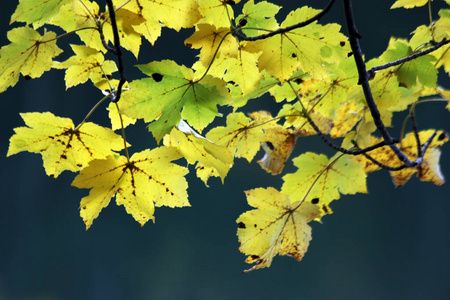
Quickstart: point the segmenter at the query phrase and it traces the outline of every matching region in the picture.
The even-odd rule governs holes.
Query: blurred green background
[[[413,178],[403,188],[395,189],[387,172],[378,171],[368,177],[369,195],[344,196],[331,204],[335,214],[324,217],[323,224],[313,223],[313,239],[304,260],[299,263],[288,257],[275,257],[272,267],[243,275],[241,271],[251,266],[244,263],[245,256],[238,251],[235,220],[243,212],[249,209],[243,191],[259,187],[281,187],[281,176],[267,175],[255,161],[250,165],[239,158],[223,184],[213,178],[208,189],[196,176],[188,175],[191,207],[180,209],[160,208],[156,210],[156,224],[147,223],[142,229],[134,219],[112,201],[87,232],[79,214],[79,200],[88,194],[88,190],[79,190],[70,186],[75,174],[65,172],[56,181],[45,175],[40,155],[23,153],[6,158],[8,141],[15,127],[24,126],[18,112],[51,111],[57,116],[71,117],[77,124],[101,97],[99,91],[88,85],[65,90],[62,70],[52,70],[39,79],[20,82],[2,94],[0,152],[2,197],[0,203],[0,300],[49,300],[154,299],[159,300],[200,299],[450,299],[450,189],[448,184],[438,187]],[[390,36],[407,37],[418,24],[428,24],[428,8],[388,10],[394,1],[372,1],[353,1],[357,25],[363,37],[361,44],[367,59],[377,56],[384,51]],[[152,60],[173,59],[180,64],[191,65],[197,52],[183,48],[183,40],[193,32],[185,29],[179,33],[164,29],[162,38],[152,48],[147,42],[142,45],[140,63],[146,63]],[[450,128],[449,115],[442,104],[421,105],[417,116],[420,128]],[[126,131],[135,152],[155,145],[142,122]],[[7,45],[6,33],[17,1],[3,1],[0,13],[0,45]],[[316,137],[299,139],[294,156],[306,151],[332,154]],[[311,5],[317,8],[323,7],[327,1],[277,1],[284,6],[279,17],[286,15],[294,5]],[[441,165],[443,174],[450,175],[450,148],[446,144],[442,149]],[[331,14],[323,22],[337,21],[343,24],[342,2],[338,0]],[[268,96],[254,101],[248,110],[272,107]],[[93,120],[107,126],[108,122],[104,107],[94,114]],[[128,65],[126,71],[129,81],[141,75]],[[442,74],[441,84],[450,89],[448,74]],[[437,0],[433,2],[434,17],[444,1]],[[60,47],[67,49],[68,39],[57,42]],[[289,162],[284,173],[296,171]],[[397,125],[403,120],[404,114],[397,114]]]

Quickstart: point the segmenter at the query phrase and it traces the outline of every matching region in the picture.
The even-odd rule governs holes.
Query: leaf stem
[[[130,161],[128,149],[127,144],[125,131],[123,123],[122,115],[121,113],[117,102],[114,102],[114,103],[116,106],[118,113],[121,125],[122,138],[123,138],[125,153],[127,160],[127,161],[129,165]]]
[[[96,104],[89,112],[83,120],[74,130],[75,131],[77,131],[89,118],[93,113],[100,105],[104,101],[110,97],[110,95],[106,95],[96,103]]]

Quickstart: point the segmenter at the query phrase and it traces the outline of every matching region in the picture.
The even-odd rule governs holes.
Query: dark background
[[[18,112],[51,111],[57,116],[71,117],[77,124],[101,97],[100,93],[89,85],[71,88],[66,93],[63,79],[64,71],[52,70],[39,79],[26,82],[22,78],[16,86],[1,94],[0,173],[2,195],[0,203],[0,300],[141,299],[438,299],[450,299],[450,202],[450,189],[448,184],[438,187],[413,178],[402,189],[395,189],[387,172],[378,171],[368,177],[369,195],[344,196],[331,204],[335,213],[323,219],[323,224],[313,223],[313,239],[303,262],[298,262],[288,257],[276,257],[271,268],[243,274],[242,270],[251,267],[244,262],[245,256],[238,251],[235,220],[243,212],[249,209],[243,191],[258,187],[281,187],[281,176],[269,176],[254,162],[250,165],[239,158],[223,184],[213,178],[208,189],[193,175],[188,176],[191,208],[176,209],[160,208],[156,209],[156,224],[147,223],[142,229],[134,219],[112,201],[87,232],[78,211],[80,199],[88,194],[88,190],[79,190],[70,186],[75,174],[64,172],[56,181],[45,175],[40,155],[24,153],[5,158],[9,139],[15,127],[24,126]],[[373,1],[355,1],[356,22],[363,37],[361,43],[367,58],[378,56],[384,50],[391,35],[407,37],[418,24],[428,24],[428,13],[426,8],[388,10],[394,1]],[[164,29],[162,38],[153,48],[146,43],[142,46],[140,63],[167,58],[189,66],[197,53],[183,48],[183,40],[192,33],[186,29],[179,33]],[[419,106],[418,119],[420,128],[450,128],[449,115],[442,104],[428,104]],[[134,152],[155,145],[142,122],[126,131]],[[5,46],[10,16],[15,8],[16,0],[2,3],[0,23],[0,43]],[[306,151],[331,152],[314,137],[299,139],[294,156]],[[449,176],[450,164],[449,145],[442,147],[441,165],[443,173]],[[323,22],[335,21],[342,23],[342,1],[338,1],[331,14]],[[284,1],[285,6],[280,13],[280,21],[290,9],[288,4],[311,5],[311,1]],[[253,101],[253,108],[270,107],[271,100],[269,96]],[[108,125],[105,111],[101,108],[93,116],[93,121]],[[130,80],[140,75],[127,66],[127,75]],[[447,74],[442,74],[441,84],[450,88]],[[289,162],[284,172],[295,172],[295,168]],[[315,1],[313,6],[320,9],[326,1]],[[404,114],[397,114],[397,124],[403,120]],[[58,46],[62,47],[69,39],[59,41]],[[435,0],[433,6],[442,5],[443,1]],[[432,10],[436,18],[438,9]]]

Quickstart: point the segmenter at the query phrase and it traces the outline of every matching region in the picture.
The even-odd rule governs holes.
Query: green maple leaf
[[[179,66],[173,61],[166,60],[159,62],[152,62],[146,65],[142,65],[138,66],[141,71],[151,77],[133,81],[130,85],[131,90],[123,95],[121,106],[122,112],[132,118],[142,118],[147,122],[151,122],[157,120],[149,125],[149,129],[157,140],[160,141],[164,135],[170,132],[173,127],[179,123],[181,118],[185,119],[192,126],[200,132],[218,115],[218,111],[217,106],[223,103],[226,97],[225,85],[223,81],[207,76],[200,81],[196,81],[194,72],[184,66]]]
[[[17,83],[20,74],[34,78],[40,77],[46,71],[50,70],[53,64],[53,59],[63,51],[57,47],[55,38],[56,34],[53,32],[47,32],[42,36],[36,31],[28,27],[17,27],[8,32],[7,36],[11,43],[5,46],[0,49],[0,92],[5,91],[9,86],[13,86]]]
[[[261,34],[267,33],[268,30],[275,30],[278,28],[278,24],[274,16],[277,14],[281,7],[271,3],[265,1],[259,2],[255,5],[253,0],[252,0],[245,3],[243,7],[242,14],[236,18],[236,24],[240,24],[244,33],[248,36],[255,36]]]
[[[425,55],[404,63],[401,65],[393,68],[397,76],[399,83],[409,88],[419,83],[427,87],[432,88],[436,86],[438,71],[434,65],[435,59],[432,55]],[[380,59],[389,62],[393,61],[412,55],[413,51],[405,40],[391,38],[387,51],[380,56]]]

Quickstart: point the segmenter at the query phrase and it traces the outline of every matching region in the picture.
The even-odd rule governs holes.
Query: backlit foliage
[[[91,191],[81,200],[80,211],[87,230],[112,198],[143,226],[148,220],[155,221],[155,206],[189,207],[186,176],[189,171],[185,163],[195,165],[196,175],[208,186],[210,176],[219,177],[223,184],[236,158],[245,158],[250,164],[261,149],[266,153],[258,162],[264,171],[281,176],[284,182],[281,187],[256,188],[245,192],[250,209],[237,219],[240,248],[252,270],[270,266],[275,255],[289,255],[299,261],[304,257],[311,239],[310,221],[319,221],[332,212],[332,202],[348,194],[367,193],[366,178],[369,173],[382,169],[389,170],[395,186],[402,186],[415,174],[421,180],[440,185],[445,181],[439,166],[440,148],[449,138],[444,130],[416,128],[415,111],[417,104],[433,101],[446,101],[450,93],[438,85],[439,68],[450,73],[450,7],[440,11],[428,25],[419,26],[410,37],[393,37],[380,57],[365,60],[358,43],[359,35],[353,22],[350,0],[343,0],[346,24],[320,23],[321,17],[333,8],[334,0],[324,9],[302,6],[280,19],[276,16],[282,7],[265,1],[197,0],[118,0],[110,1],[66,0],[21,0],[10,20],[15,27],[6,34],[11,43],[0,48],[0,93],[16,85],[21,75],[27,79],[39,77],[53,68],[65,70],[66,89],[82,84],[92,84],[98,88],[98,101],[81,124],[75,125],[71,119],[35,112],[21,114],[26,126],[14,129],[7,156],[26,151],[41,154],[46,174],[55,178],[65,170],[78,173],[71,185]],[[179,65],[169,57],[161,61],[137,61],[145,38],[152,45],[160,38],[163,26],[178,31],[185,27],[191,30],[191,36],[184,41],[186,54],[198,57],[192,66]],[[139,119],[143,120],[159,146],[132,154],[124,132]],[[304,154],[291,158],[295,145],[314,134],[336,153],[330,157],[309,151],[303,143]],[[244,113],[248,101],[269,93],[283,107],[273,116],[262,107],[256,112]],[[395,112],[406,111],[412,127],[403,126],[401,135],[393,139],[388,130]],[[107,99],[111,128],[106,128],[87,121],[94,110],[104,107]],[[406,9],[433,4],[441,0],[392,0],[392,8]],[[79,36],[79,43],[71,45],[72,51],[59,61],[61,38],[69,34]],[[123,64],[121,50],[131,52],[137,60],[136,66]],[[141,78],[128,82],[125,78],[127,70],[135,67],[142,72]],[[283,175],[283,167],[290,158],[298,171]],[[225,117],[226,126],[216,126],[213,120]],[[220,113],[227,105],[233,111],[225,116]]]

